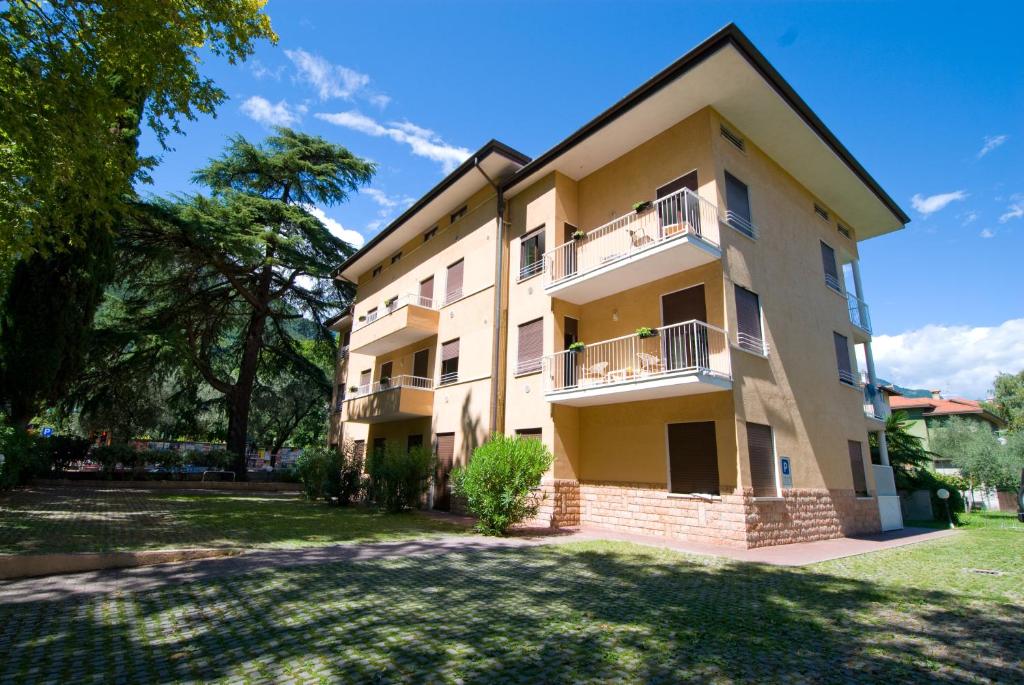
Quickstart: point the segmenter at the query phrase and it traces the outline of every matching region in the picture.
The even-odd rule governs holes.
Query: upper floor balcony
[[[546,294],[577,304],[582,304],[720,259],[719,210],[714,204],[688,189],[682,189],[590,231],[547,252],[544,259],[544,285]]]
[[[352,352],[376,356],[388,353],[437,334],[439,315],[433,299],[418,295],[410,294],[386,300],[381,310],[373,309],[358,319],[352,331],[349,348]]]
[[[579,351],[568,350],[544,357],[545,398],[550,402],[578,406],[587,406],[619,403],[712,392],[729,389],[732,385],[728,338],[724,330],[701,321],[693,320],[651,330],[651,335],[642,337],[637,333],[586,345]]]
[[[342,422],[378,423],[405,419],[431,416],[433,412],[434,384],[432,379],[406,375],[400,375],[357,387],[344,401],[342,408]]]
[[[867,303],[851,292],[847,292],[846,296],[848,305],[849,317],[854,326],[855,338],[856,342],[865,342],[869,339],[872,332],[869,309]]]

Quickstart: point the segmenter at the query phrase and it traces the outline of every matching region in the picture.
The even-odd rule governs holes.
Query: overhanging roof
[[[577,180],[600,168],[704,107],[712,106],[850,225],[861,240],[899,229],[911,220],[855,159],[735,25],[731,23],[558,144],[522,168],[504,184],[505,194],[511,196],[554,170]]]
[[[360,275],[398,251],[404,244],[436,223],[438,217],[455,210],[469,197],[490,183],[488,177],[497,184],[530,161],[529,157],[498,141],[492,139],[470,157],[343,263],[335,273],[336,277],[355,282]]]

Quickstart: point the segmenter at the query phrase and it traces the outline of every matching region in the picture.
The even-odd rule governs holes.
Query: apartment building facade
[[[358,286],[353,312],[335,325],[350,341],[339,374],[333,442],[351,441],[363,451],[393,441],[434,445],[440,464],[429,504],[439,509],[451,506],[446,473],[493,431],[542,439],[556,459],[542,486],[540,523],[556,526],[586,525],[642,534],[749,547],[841,536],[902,527],[884,436],[884,413],[870,350],[870,320],[859,272],[858,241],[900,229],[908,220],[734,25],[722,30],[534,161],[491,141],[339,269],[338,275]],[[877,435],[881,463],[871,464],[868,433]],[[854,347],[861,346],[868,392],[862,384]]]

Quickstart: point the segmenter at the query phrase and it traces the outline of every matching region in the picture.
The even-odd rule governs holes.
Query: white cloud
[[[317,91],[321,100],[325,100],[333,98],[350,99],[369,84],[370,80],[369,76],[340,65],[334,65],[321,57],[299,49],[297,50],[285,50],[286,55],[296,67],[298,80],[312,85]]]
[[[303,208],[322,222],[334,236],[343,240],[358,249],[365,243],[365,239],[362,234],[354,230],[344,228],[341,223],[330,217],[321,209],[315,206],[308,205]]]
[[[986,228],[981,231],[979,236],[986,239],[993,238],[996,234],[991,230]]]
[[[242,112],[252,119],[262,124],[276,126],[290,126],[296,124],[301,118],[300,114],[306,110],[303,106],[291,107],[284,99],[274,104],[261,96],[252,96],[243,102],[241,106]]]
[[[434,132],[407,121],[391,122],[383,125],[372,118],[353,110],[339,113],[318,113],[314,115],[319,119],[375,137],[388,137],[396,142],[408,145],[414,155],[424,157],[440,163],[445,173],[451,172],[472,153],[469,149],[448,144]]]
[[[386,108],[391,101],[391,97],[383,94],[375,94],[367,97],[368,102],[381,109]]]
[[[256,58],[250,63],[250,70],[254,77],[261,80],[265,78],[271,78],[276,81],[280,80],[283,71],[285,67],[281,66],[272,69],[266,66]]]
[[[1024,204],[1015,204],[1010,205],[1005,213],[1002,214],[999,218],[999,222],[1004,224],[1013,219],[1024,217]]]
[[[984,144],[977,154],[977,158],[979,159],[983,157],[993,150],[1004,144],[1008,139],[1009,135],[1003,134],[992,136],[984,136]]]
[[[980,214],[977,210],[970,210],[961,214],[956,217],[962,220],[961,226],[966,226],[974,222],[979,218]]]
[[[995,375],[1000,372],[1017,372],[1024,369],[1024,318],[1008,320],[998,326],[984,327],[933,325],[896,335],[875,335],[872,345],[879,376],[901,386],[929,389],[941,389],[947,395],[959,395],[971,398],[984,398],[990,389]]]
[[[937,194],[926,197],[916,194],[911,198],[911,202],[914,209],[926,216],[941,210],[954,201],[961,201],[967,198],[968,194],[962,190],[952,192]]]

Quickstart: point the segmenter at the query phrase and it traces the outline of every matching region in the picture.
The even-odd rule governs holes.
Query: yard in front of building
[[[500,548],[273,569],[165,586],[149,591],[9,602],[0,607],[0,682],[166,682],[184,680],[246,682],[798,682],[1024,682],[1024,630],[1019,609],[1024,601],[1024,527],[1009,516],[971,516],[961,534],[935,541],[797,568],[752,565],[617,542],[588,542]]]
[[[466,532],[462,526],[416,514],[386,514],[362,507],[341,508],[305,501],[297,494],[181,491],[175,492],[105,488],[35,487],[0,496],[0,554],[86,552],[108,552],[192,548],[292,548],[356,542],[380,542]]]

